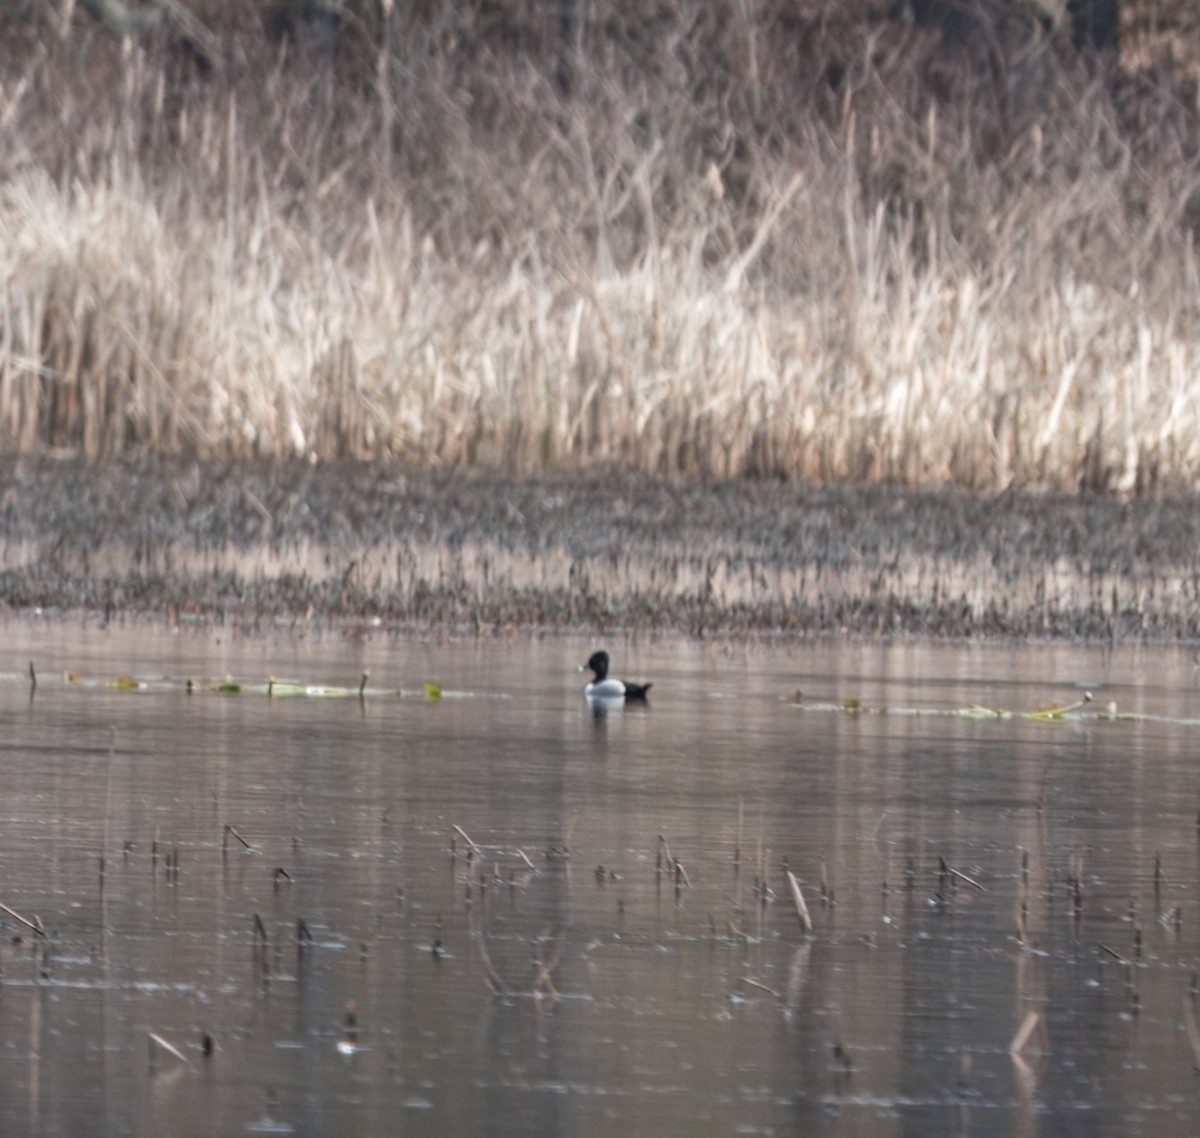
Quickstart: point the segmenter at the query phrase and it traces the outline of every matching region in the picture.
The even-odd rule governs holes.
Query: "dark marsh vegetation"
[[[493,472],[412,472],[377,464],[207,464],[153,460],[138,464],[19,460],[0,464],[6,492],[0,523],[0,589],[10,610],[88,611],[111,619],[137,614],[165,615],[170,622],[217,622],[249,631],[311,619],[388,632],[446,630],[486,636],[579,628],[696,635],[850,634],[934,637],[1084,638],[1103,642],[1191,639],[1200,634],[1200,582],[1194,562],[1199,516],[1187,497],[1146,504],[1091,496],[819,487],[776,481],[660,479],[611,471],[504,477]]]

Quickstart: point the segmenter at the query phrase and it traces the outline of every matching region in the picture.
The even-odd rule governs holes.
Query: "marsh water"
[[[590,709],[576,667],[599,642],[580,638],[412,641],[367,630],[239,638],[226,632],[8,621],[0,687],[0,929],[0,1134],[57,1135],[399,1134],[476,1135],[1194,1135],[1200,1127],[1200,1092],[1190,1034],[1200,958],[1200,688],[1190,649],[843,642],[719,645],[676,639],[609,643],[619,674],[655,683],[647,706]],[[957,713],[974,705],[1018,713],[1081,699],[1095,697],[1061,721]],[[797,876],[814,927],[803,931],[784,868]]]

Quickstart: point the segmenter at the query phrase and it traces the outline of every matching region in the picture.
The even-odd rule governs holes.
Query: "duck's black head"
[[[607,652],[602,650],[592,654],[584,667],[595,673],[595,682],[599,683],[606,679],[609,667],[609,656]]]

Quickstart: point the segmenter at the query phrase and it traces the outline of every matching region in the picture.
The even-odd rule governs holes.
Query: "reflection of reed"
[[[784,994],[782,1012],[784,1019],[790,1022],[796,1020],[801,1010],[802,997],[808,984],[811,961],[812,941],[806,941],[795,948],[789,961],[786,986]]]
[[[1200,1071],[1200,1028],[1198,1028],[1195,1012],[1193,998],[1185,995],[1183,1002],[1183,1013],[1186,1032],[1192,1052],[1194,1070]]]
[[[1040,1012],[1030,1011],[1010,1043],[1009,1050],[1010,1055],[1018,1055],[1024,1050],[1041,1020]]]
[[[559,931],[552,940],[552,951],[546,955],[542,949],[550,939],[545,933],[532,939],[530,963],[532,976],[532,983],[528,995],[537,1002],[545,998],[559,1000],[559,993],[553,982],[553,974],[561,960],[566,941],[566,929]],[[480,932],[475,937],[485,972],[485,981],[495,996],[508,996],[517,994],[517,990],[501,977],[487,949],[486,932]]]
[[[1020,1054],[1012,1054],[1012,1061],[1017,1087],[1018,1115],[1018,1125],[1015,1138],[1027,1138],[1038,1133],[1035,1106],[1035,1095],[1037,1087],[1037,1077],[1033,1068]]]

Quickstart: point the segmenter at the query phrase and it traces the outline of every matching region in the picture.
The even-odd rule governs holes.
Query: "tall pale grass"
[[[215,77],[183,72],[165,49],[82,39],[45,45],[6,81],[0,115],[0,448],[19,451],[382,458],[527,469],[616,464],[657,474],[746,475],[992,488],[1030,484],[1128,492],[1191,488],[1200,480],[1199,268],[1191,231],[1200,165],[1186,146],[1186,101],[1076,60],[1049,40],[1033,38],[986,83],[920,30],[869,22],[790,41],[759,9],[730,1],[721,26],[670,24],[656,45],[597,26],[580,30],[567,95],[536,52],[459,39],[426,24],[379,40],[358,81],[295,48],[242,47],[243,64]]]

